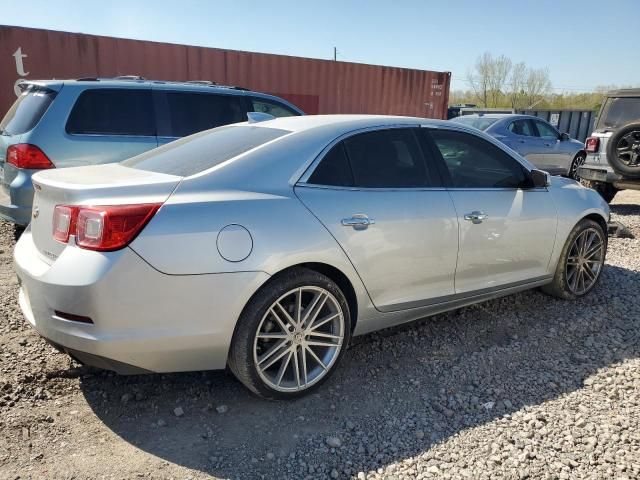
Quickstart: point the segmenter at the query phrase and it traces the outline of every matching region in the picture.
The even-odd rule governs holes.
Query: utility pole
[[[337,61],[337,47],[334,47],[334,61]]]

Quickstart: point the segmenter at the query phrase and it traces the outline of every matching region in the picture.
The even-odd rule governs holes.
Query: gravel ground
[[[614,218],[626,224],[639,239],[611,239],[603,280],[592,294],[574,303],[553,299],[533,290],[356,339],[337,374],[315,394],[292,403],[268,403],[252,397],[228,373],[218,372],[124,377],[82,367],[52,349],[27,326],[17,306],[17,282],[10,263],[14,232],[11,224],[0,224],[0,478],[123,478],[356,478],[360,479],[445,478],[640,478],[640,263],[640,192],[623,192],[613,206]]]

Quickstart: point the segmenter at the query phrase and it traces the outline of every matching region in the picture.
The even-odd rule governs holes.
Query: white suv
[[[633,189],[640,190],[640,89],[627,89],[609,92],[599,114],[595,129],[591,136],[586,140],[585,147],[587,158],[585,164],[579,169],[578,174],[583,184],[598,191],[608,203],[620,189]]]

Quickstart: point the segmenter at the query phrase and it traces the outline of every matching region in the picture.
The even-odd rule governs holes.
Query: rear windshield
[[[285,130],[252,126],[225,126],[199,133],[176,141],[121,162],[121,164],[128,167],[160,173],[182,176],[190,176],[208,169],[268,142],[291,132]]]
[[[640,119],[640,97],[623,97],[615,98],[611,97],[607,99],[601,114],[598,119],[597,130],[614,129],[626,125],[626,124]]]
[[[499,118],[472,117],[469,116],[460,116],[452,119],[452,121],[473,127],[480,130],[485,130],[493,124],[499,120]]]
[[[27,88],[17,99],[8,111],[0,123],[0,133],[7,135],[18,135],[29,131],[34,128],[50,105],[55,97],[56,93],[50,90],[33,88]]]

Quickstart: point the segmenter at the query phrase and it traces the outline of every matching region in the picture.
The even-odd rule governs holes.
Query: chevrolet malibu
[[[52,344],[83,363],[124,373],[169,372],[229,368],[250,391],[269,399],[290,399],[315,389],[334,372],[353,336],[530,288],[541,287],[547,293],[571,301],[592,291],[602,272],[607,245],[608,206],[596,192],[568,179],[550,177],[486,134],[455,123],[404,117],[366,116],[310,116],[248,122],[202,132],[116,164],[43,171],[34,176],[35,199],[31,223],[15,247],[15,265],[21,284],[19,303],[29,323]]]

